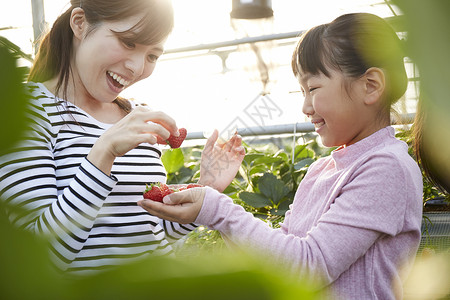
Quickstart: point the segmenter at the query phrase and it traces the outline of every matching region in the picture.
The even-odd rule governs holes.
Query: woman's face
[[[113,101],[124,89],[141,80],[150,76],[155,68],[157,60],[163,53],[164,42],[151,45],[136,44],[123,41],[112,31],[119,32],[125,31],[131,28],[139,21],[139,17],[133,17],[117,22],[103,22],[87,35],[83,35],[75,41],[74,61],[72,62],[74,79],[75,79],[78,97],[80,96],[79,91],[83,92],[88,99],[107,103]]]

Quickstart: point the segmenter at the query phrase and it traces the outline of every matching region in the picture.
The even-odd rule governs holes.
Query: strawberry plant
[[[297,141],[296,145],[292,148],[292,139],[280,139],[280,147],[274,143],[267,145],[246,145],[247,154],[237,177],[225,191],[231,197],[248,211],[253,213],[257,217],[261,218],[275,227],[284,219],[284,215],[288,209],[294,198],[298,185],[305,175],[310,164],[323,155],[328,155],[329,151],[318,146],[314,135],[308,134],[303,137],[301,141]]]
[[[285,213],[288,209],[294,198],[298,185],[305,175],[310,164],[318,158],[329,154],[332,149],[325,149],[316,142],[316,136],[312,134],[305,134],[292,148],[292,138],[279,138],[268,144],[244,143],[246,155],[239,171],[236,177],[224,192],[238,204],[242,206],[248,211],[267,222],[274,227],[279,226],[279,222],[283,221]],[[192,148],[168,149],[164,151],[162,159],[167,171],[167,184],[183,184],[197,181],[199,176],[201,148]],[[197,230],[191,233],[185,242],[185,249],[180,249],[181,253],[188,252],[192,255],[200,252],[194,251],[212,247],[217,250],[225,247],[220,234],[202,226]]]

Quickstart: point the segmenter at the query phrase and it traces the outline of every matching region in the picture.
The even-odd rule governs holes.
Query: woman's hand
[[[203,185],[212,187],[222,193],[225,189],[232,181],[234,179],[245,156],[245,150],[242,144],[242,138],[236,134],[224,144],[220,144],[217,142],[218,136],[218,132],[216,129],[206,143],[202,153],[200,169],[200,178],[198,183]]]
[[[178,129],[174,120],[166,114],[162,112],[152,111],[142,106],[138,106],[122,119],[105,132],[97,141],[94,145],[87,157],[91,163],[107,174],[109,174],[113,163],[116,157],[122,156],[132,149],[136,148],[140,143],[148,143],[152,144],[159,143],[163,143],[171,134],[176,136],[179,134]]]
[[[187,224],[195,221],[202,207],[206,191],[206,188],[202,187],[197,187],[173,193],[163,198],[163,203],[147,199],[139,200],[137,204],[153,215],[166,220],[176,222],[182,224]]]

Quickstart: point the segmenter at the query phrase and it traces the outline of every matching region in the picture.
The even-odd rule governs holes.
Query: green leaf
[[[263,207],[272,205],[271,200],[266,197],[263,195],[255,193],[247,192],[244,191],[239,194],[239,198],[246,203],[251,206],[255,208],[261,208]]]
[[[306,148],[307,144],[300,144],[302,145],[297,145],[295,146],[294,157],[297,158],[300,153]]]
[[[280,157],[283,161],[284,162],[288,162],[290,161],[289,156],[287,153],[283,152],[279,152],[278,154],[277,152],[277,157]]]
[[[255,164],[264,164],[268,166],[269,166],[276,163],[282,163],[283,161],[283,159],[279,157],[265,156],[263,156],[256,159],[254,160]]]
[[[23,132],[25,131],[27,122],[26,115],[26,110],[28,99],[24,87],[22,83],[23,73],[16,67],[17,63],[16,59],[4,46],[0,44],[0,64],[1,68],[0,73],[0,89],[2,93],[2,100],[1,102],[3,115],[0,119],[0,156],[10,151],[13,146],[19,142]]]
[[[253,167],[249,170],[249,175],[253,176],[254,175],[261,174],[261,175],[267,172],[268,171],[268,167],[264,165],[257,165]]]
[[[179,171],[184,165],[184,156],[181,149],[177,148],[178,149],[172,149],[166,150],[163,154],[161,158],[163,164],[165,168],[168,173],[174,173]]]
[[[304,168],[310,165],[314,162],[314,159],[310,158],[306,158],[304,159],[303,159],[294,165],[294,169],[297,170],[303,169]]]
[[[262,194],[263,194],[273,201],[274,204],[276,204],[284,197],[289,193],[289,189],[282,180],[276,178],[276,176],[271,173],[266,173],[259,179],[258,183],[258,187]]]
[[[248,153],[250,154],[246,154],[244,158],[244,162],[246,162],[248,164],[252,164],[252,162],[258,158],[265,156],[263,155],[265,154],[257,153]]]

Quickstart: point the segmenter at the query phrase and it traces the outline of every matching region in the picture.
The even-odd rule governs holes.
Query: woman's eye
[[[159,56],[151,54],[151,55],[148,56],[148,58],[149,62],[153,63],[157,61],[159,57]]]
[[[129,42],[123,41],[124,46],[128,49],[133,49],[135,48],[135,44],[131,42]]]

